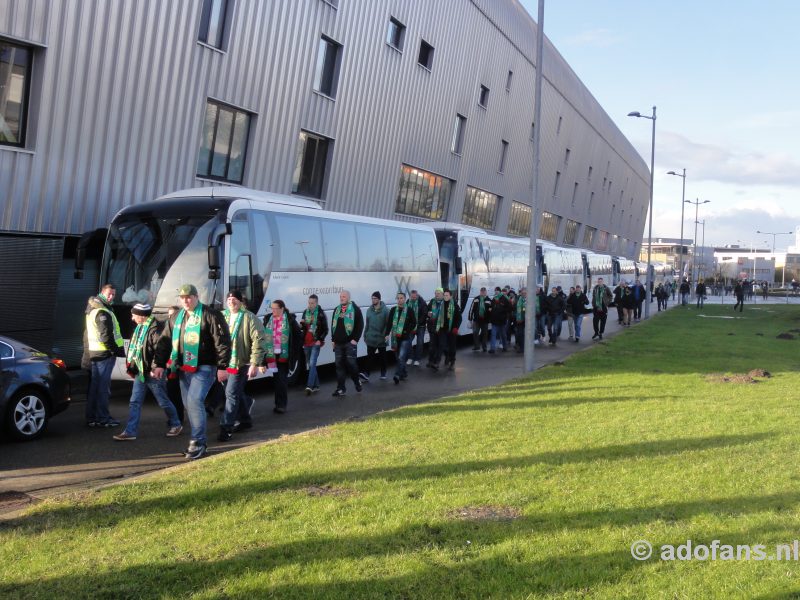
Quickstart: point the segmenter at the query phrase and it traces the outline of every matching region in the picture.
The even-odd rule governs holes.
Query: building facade
[[[649,195],[649,172],[645,163],[549,41],[545,40],[541,123],[533,124],[536,25],[517,0],[336,0],[3,0],[0,12],[0,188],[5,192],[0,217],[0,264],[5,264],[14,238],[14,248],[62,237],[64,257],[72,251],[71,237],[106,226],[119,209],[178,189],[215,184],[239,185],[314,199],[330,210],[391,219],[461,222],[503,235],[527,236],[532,216],[533,129],[540,126],[540,237],[561,244],[632,257],[639,255]]]

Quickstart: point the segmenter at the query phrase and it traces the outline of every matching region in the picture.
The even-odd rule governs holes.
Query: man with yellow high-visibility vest
[[[115,286],[106,283],[97,296],[89,298],[85,314],[87,351],[91,364],[91,375],[87,398],[85,417],[88,427],[116,427],[121,424],[109,414],[110,382],[116,358],[124,356],[124,342],[117,319],[111,308],[116,294]]]

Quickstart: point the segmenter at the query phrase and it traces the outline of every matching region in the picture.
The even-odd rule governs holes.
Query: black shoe
[[[315,387],[311,388],[312,393],[316,393],[319,392],[320,388],[319,386],[313,386]]]
[[[600,334],[599,337],[600,340],[604,339],[603,338],[602,334]]]
[[[282,414],[286,413],[286,408],[282,407],[274,407],[273,412],[277,414]]]
[[[400,383],[400,379],[399,376],[395,375],[393,378],[395,385],[398,385]]]
[[[454,362],[451,362],[448,366],[448,370],[450,371],[454,371]]]
[[[597,339],[599,335],[600,334],[596,333],[592,336],[592,339]]]
[[[356,381],[355,386],[356,392],[358,393],[362,392],[363,388],[361,384],[357,382]]]
[[[495,354],[495,350],[489,350],[488,353],[491,354]]]
[[[100,423],[94,420],[90,420],[92,421],[87,421],[86,424],[87,427],[93,428],[97,427],[101,425]]]
[[[432,362],[431,367],[434,371],[438,371],[439,369],[439,368],[438,364],[433,364]]]
[[[109,419],[109,420],[96,424],[100,427],[111,428],[120,426],[120,422],[112,418]]]
[[[358,377],[359,377],[360,380],[364,382],[369,382],[369,375],[365,372],[360,372]]]
[[[485,347],[483,347],[482,349],[482,353],[483,351],[484,353],[487,352],[487,348]]]
[[[250,429],[252,429],[253,425],[251,421],[245,422],[240,422],[235,422],[232,430],[234,433],[239,432]]]
[[[342,389],[336,389],[332,394],[333,397],[341,397],[346,395],[346,390]]]
[[[227,430],[221,430],[217,436],[217,440],[220,442],[227,442],[231,440],[233,436],[232,432]]]

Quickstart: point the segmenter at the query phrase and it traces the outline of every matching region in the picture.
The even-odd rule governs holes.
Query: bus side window
[[[253,283],[253,299],[254,311],[258,311],[266,293],[273,267],[274,246],[272,229],[266,213],[255,211],[251,213],[253,237],[254,243],[252,247]]]
[[[239,212],[234,215],[232,223],[233,232],[230,238],[229,269],[229,290],[238,289],[246,299],[248,307],[252,309],[254,304],[251,256],[251,240],[249,223],[245,212]]]

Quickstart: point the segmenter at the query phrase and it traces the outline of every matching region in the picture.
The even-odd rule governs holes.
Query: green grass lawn
[[[0,597],[17,598],[360,598],[717,597],[776,598],[800,589],[800,570],[796,561],[658,560],[662,544],[765,544],[768,556],[777,544],[800,539],[800,408],[798,401],[800,339],[775,339],[778,334],[800,328],[800,309],[789,306],[748,307],[734,317],[730,306],[707,306],[704,313],[677,308],[528,378],[215,457],[74,500],[39,504],[14,522],[0,525]],[[644,538],[656,548],[653,559],[633,560],[630,545]],[[765,368],[772,376],[748,383],[725,377]]]

